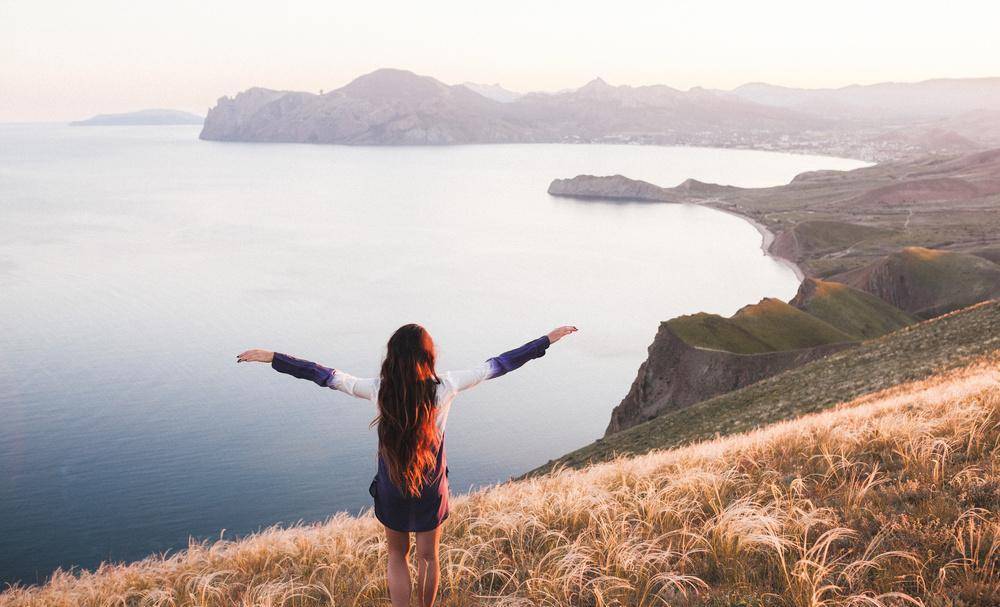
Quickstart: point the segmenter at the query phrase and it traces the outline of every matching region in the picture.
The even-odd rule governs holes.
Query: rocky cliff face
[[[550,195],[580,198],[598,198],[602,199],[670,202],[677,199],[666,189],[644,181],[631,179],[620,175],[607,176],[579,175],[570,179],[554,179],[547,190]]]
[[[668,411],[676,410],[724,393],[743,387],[790,368],[796,367],[852,345],[851,343],[831,344],[805,349],[754,354],[736,354],[719,350],[700,349],[689,345],[671,331],[667,322],[663,322],[648,350],[647,360],[642,364],[628,394],[613,411],[606,435],[637,425]]]
[[[606,433],[611,434],[661,415],[745,386],[856,344],[862,340],[880,336],[916,322],[915,318],[874,296],[843,284],[806,278],[790,303],[768,298],[743,308],[729,318],[702,313],[678,317],[662,323],[628,394],[614,411]]]

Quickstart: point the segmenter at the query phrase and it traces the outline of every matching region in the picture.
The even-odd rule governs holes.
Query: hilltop
[[[1000,371],[995,357],[842,404],[836,409],[740,435],[496,486],[456,499],[442,538],[440,605],[621,605],[746,606],[839,604],[880,606],[912,604],[985,607],[997,604],[998,477],[995,463],[1000,453]],[[125,566],[107,565],[94,573],[56,573],[46,586],[0,593],[0,607],[92,606],[117,604],[219,607],[235,605],[367,605],[385,602],[385,542],[377,521],[369,513],[357,518],[339,514],[323,524],[270,529],[241,540],[190,545],[186,551]]]
[[[641,454],[653,449],[670,448],[719,435],[741,432],[831,407],[841,400],[863,396],[903,382],[923,379],[942,370],[961,366],[980,356],[990,355],[1000,350],[1000,301],[992,301],[910,326],[750,384],[674,411],[668,411],[637,425],[612,434],[550,462],[531,473],[537,474],[559,466],[579,467],[625,454]]]

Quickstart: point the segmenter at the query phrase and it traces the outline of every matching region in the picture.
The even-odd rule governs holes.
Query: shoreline
[[[776,238],[776,235],[768,229],[765,225],[754,219],[746,215],[734,211],[709,204],[699,204],[740,218],[751,224],[761,235],[762,239],[761,245],[761,249],[764,254],[774,259],[780,263],[792,269],[800,283],[805,280],[806,276],[803,270],[794,261],[773,252],[770,249]]]

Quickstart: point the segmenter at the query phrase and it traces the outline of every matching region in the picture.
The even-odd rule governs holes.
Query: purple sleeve
[[[530,360],[543,356],[550,343],[548,336],[544,335],[539,338],[529,342],[517,348],[503,353],[486,361],[490,364],[490,372],[487,379],[498,377],[518,368]]]
[[[297,378],[310,380],[323,387],[327,387],[333,375],[334,370],[315,363],[281,353],[275,352],[271,363],[272,368],[279,372],[288,374]]]

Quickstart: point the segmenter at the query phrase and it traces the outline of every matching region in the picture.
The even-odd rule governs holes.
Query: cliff
[[[854,345],[862,340],[883,335],[916,322],[915,318],[870,294],[836,283],[806,278],[790,303],[770,298],[743,308],[729,318],[704,313],[682,316],[662,323],[627,395],[613,411],[605,436],[640,424],[653,418],[740,388]]]
[[[641,365],[627,395],[613,411],[605,436],[630,428],[667,412],[677,410],[753,383],[790,368],[796,367],[850,346],[850,341],[794,350],[747,354],[705,349],[691,346],[673,332],[668,322],[663,322],[647,352],[647,359]]]

